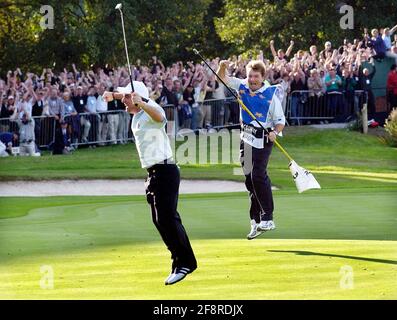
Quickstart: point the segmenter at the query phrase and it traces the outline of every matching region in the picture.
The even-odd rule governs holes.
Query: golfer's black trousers
[[[148,175],[145,183],[147,200],[151,207],[152,219],[162,238],[168,249],[171,253],[171,257],[173,261],[172,266],[173,271],[177,267],[187,267],[193,270],[198,266],[186,232],[183,225],[179,214],[177,211],[178,198],[180,181],[180,175],[178,167],[174,164],[157,164],[148,169]]]
[[[250,203],[250,218],[258,223],[261,221],[273,220],[273,214],[274,206],[270,179],[267,173],[267,167],[273,144],[272,142],[266,142],[266,137],[264,143],[264,148],[262,149],[255,148],[246,143],[241,140],[240,147],[240,161],[243,167],[243,171],[245,175],[245,184],[249,193]]]

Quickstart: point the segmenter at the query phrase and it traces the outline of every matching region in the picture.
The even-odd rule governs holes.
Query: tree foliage
[[[397,24],[397,2],[385,0],[370,1],[364,0],[347,0],[343,1],[335,0],[320,1],[306,0],[258,0],[254,1],[236,0],[226,0],[224,17],[216,18],[215,25],[221,39],[231,44],[238,51],[242,52],[253,49],[258,49],[268,50],[270,40],[274,39],[277,47],[287,47],[291,39],[295,41],[297,49],[308,49],[309,44],[318,44],[322,46],[325,41],[329,40],[335,44],[342,44],[344,39],[362,38],[363,28],[372,28],[391,27]],[[343,4],[352,5],[354,12],[354,30],[343,30],[340,26],[340,21],[344,14],[339,10]]]
[[[55,22],[54,29],[41,30],[39,23],[41,16],[39,11],[44,2],[35,0],[6,1],[0,3],[0,42],[1,46],[0,57],[0,72],[5,73],[9,69],[19,66],[37,70],[41,67],[50,67],[54,65],[60,68],[76,63],[78,65],[87,67],[93,64],[103,65],[107,63],[117,65],[125,64],[125,60],[120,14],[115,8],[118,0],[105,1],[95,0],[81,0],[63,1],[49,0],[45,2],[54,8]],[[191,50],[194,47],[209,48],[213,52],[222,47],[219,39],[214,30],[213,17],[219,10],[209,11],[212,0],[176,0],[172,1],[164,0],[149,1],[145,0],[122,1],[128,46],[131,60],[141,59],[145,62],[153,55],[157,55],[166,63],[193,57]]]
[[[155,0],[124,0],[123,9],[130,56],[132,62],[139,58],[145,63],[155,54],[167,64],[179,60],[197,59],[192,52],[193,47],[199,48],[206,56],[223,56],[261,49],[268,50],[269,40],[275,39],[277,47],[286,47],[291,39],[295,40],[295,49],[307,49],[311,43],[322,45],[326,39],[340,45],[345,38],[361,37],[363,27],[371,28],[390,27],[397,23],[397,2],[388,0],[369,1],[365,0],[343,0],[354,8],[355,30],[342,30],[338,24],[342,16],[339,12],[339,8],[343,3],[339,0],[320,1],[306,0],[258,0],[254,1],[242,0]],[[51,0],[0,0],[0,74],[5,74],[8,69],[22,68],[38,71],[44,67],[53,67],[61,69],[74,63],[81,67],[88,67],[93,64],[102,65],[106,64],[119,65],[125,64],[125,60],[120,15],[115,6],[120,0],[71,0],[67,1]],[[41,30],[39,23],[41,18],[40,7],[45,4],[54,7],[55,21],[54,29]]]

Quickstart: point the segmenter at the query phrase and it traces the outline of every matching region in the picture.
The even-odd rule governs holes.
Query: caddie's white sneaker
[[[259,236],[263,233],[262,231],[258,231],[257,229],[258,225],[255,220],[251,220],[251,228],[250,232],[247,236],[247,239],[250,240],[251,240]]]
[[[267,221],[261,221],[257,226],[257,231],[262,231],[262,232],[266,231],[270,231],[275,229],[276,227],[274,222],[272,221],[274,220],[269,220]]]
[[[190,269],[185,267],[180,267],[182,268],[176,267],[173,272],[169,275],[165,281],[165,285],[171,285],[176,283],[182,280],[186,277],[186,275],[194,271]]]

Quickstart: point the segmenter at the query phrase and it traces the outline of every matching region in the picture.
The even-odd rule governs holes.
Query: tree
[[[379,28],[389,26],[393,26],[397,23],[396,16],[389,13],[397,11],[397,2],[385,0],[371,1],[361,0],[341,1],[337,0],[323,1],[301,0],[281,0],[277,1],[265,0],[250,1],[240,0],[226,0],[224,17],[215,19],[215,26],[222,40],[232,45],[235,50],[241,52],[253,49],[262,49],[270,54],[268,49],[270,40],[275,39],[276,45],[286,48],[291,38],[296,42],[296,49],[308,49],[309,44],[317,44],[322,46],[325,41],[329,40],[335,44],[342,44],[344,38],[353,39],[362,37],[363,28]],[[338,10],[344,3],[353,7],[354,11],[354,30],[344,30],[340,28],[340,20],[343,15]]]
[[[39,72],[41,68],[55,66],[61,70],[73,63],[81,67],[88,67],[92,65],[103,65],[107,63],[114,65],[124,65],[125,61],[122,32],[119,12],[115,8],[117,0],[108,1],[92,0],[73,0],[69,1],[49,0],[45,2],[54,8],[54,29],[41,30],[39,23],[42,18],[39,11],[43,1],[36,0],[21,0],[17,1],[5,0],[0,5],[0,42],[2,50],[0,50],[0,71],[3,75],[9,69],[19,67]],[[214,52],[222,47],[213,25],[213,17],[219,13],[221,7],[212,0],[177,0],[173,1],[165,0],[131,0],[122,2],[128,44],[131,61],[138,59],[146,61],[153,55],[157,55],[166,63],[193,58],[191,49],[195,47]]]

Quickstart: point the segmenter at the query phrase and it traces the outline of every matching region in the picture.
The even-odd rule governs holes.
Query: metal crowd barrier
[[[359,112],[364,104],[368,99],[368,93],[362,90],[357,90],[353,92],[332,92],[317,97],[314,92],[307,90],[293,92],[287,96],[286,111],[286,117],[290,123],[301,124],[303,120],[325,120],[338,119],[344,121]],[[179,130],[184,129],[197,130],[201,128],[210,128],[219,129],[240,125],[240,108],[238,102],[232,97],[219,100],[215,99],[207,100],[192,107],[168,105],[163,106],[167,119],[166,132],[171,137],[176,137]],[[96,144],[100,145],[122,143],[134,140],[131,128],[131,121],[133,116],[122,110],[116,110],[92,114],[84,113],[74,116],[69,115],[64,118],[67,124],[71,144],[76,146]],[[52,116],[33,117],[35,125],[36,144],[41,148],[47,148],[55,141],[56,131],[60,126],[59,122]],[[17,122],[12,121],[8,119],[0,119],[0,132],[7,132],[19,131]]]
[[[181,129],[187,129],[196,130],[210,128],[219,129],[239,125],[239,106],[237,101],[233,98],[226,98],[224,99],[216,99],[204,100],[203,102],[197,103],[192,106],[186,105],[181,105],[177,107],[177,113],[178,121],[176,121],[176,127],[178,132]],[[169,122],[171,118],[167,118]]]
[[[123,110],[114,110],[112,111],[107,111],[95,113],[81,113],[75,116],[69,115],[65,116],[64,119],[67,124],[72,145],[91,145],[96,144],[100,145],[111,144],[115,144],[119,143],[124,144],[133,139],[130,127],[132,115]]]
[[[291,124],[302,124],[302,120],[336,120],[342,122],[346,121],[357,114],[367,100],[367,92],[361,90],[357,90],[349,92],[341,92],[337,91],[324,93],[318,95],[314,92],[309,90],[300,90],[298,91],[294,91],[287,96],[287,100],[286,117]]]
[[[53,142],[55,138],[55,134],[56,122],[54,116],[35,116],[31,118],[35,121],[35,141],[37,146],[41,148],[47,148]],[[17,121],[6,118],[2,118],[0,121],[0,132],[19,132],[19,127]]]

